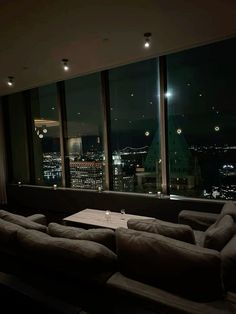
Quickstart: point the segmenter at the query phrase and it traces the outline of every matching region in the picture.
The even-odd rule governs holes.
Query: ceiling
[[[66,0],[0,0],[0,95],[7,94],[61,80],[117,66],[160,55],[169,53],[235,36],[236,32],[236,0],[230,0],[118,0],[102,0],[96,1]],[[145,32],[152,32],[152,44],[149,50],[143,48],[143,36]],[[66,73],[62,70],[61,63],[62,58],[69,58],[71,66],[70,72]],[[6,84],[7,76],[15,76],[15,85],[10,89]]]

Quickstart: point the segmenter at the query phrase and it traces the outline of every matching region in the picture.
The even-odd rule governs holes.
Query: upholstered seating
[[[51,223],[47,226],[41,225],[36,221],[46,222],[44,215],[35,215],[28,217],[12,214],[5,211],[0,211],[0,262],[0,272],[11,274],[11,283],[14,274],[17,286],[21,280],[48,293],[61,299],[66,298],[67,302],[84,306],[89,309],[111,313],[124,313],[113,311],[113,306],[119,307],[121,300],[126,300],[126,306],[130,306],[133,310],[140,306],[145,309],[153,308],[151,313],[190,313],[234,313],[236,307],[225,298],[226,289],[234,289],[236,250],[236,236],[232,237],[220,252],[211,249],[200,247],[195,244],[194,235],[191,227],[178,225],[154,219],[149,220],[129,221],[128,226],[139,230],[119,228],[115,232],[108,229],[92,229],[88,230]],[[221,223],[232,226],[231,216],[225,215],[209,230],[215,237],[215,231],[222,233]],[[228,240],[229,236],[223,232],[224,236],[216,241],[217,247]],[[46,286],[53,287],[49,292]],[[224,283],[222,284],[222,270]]]

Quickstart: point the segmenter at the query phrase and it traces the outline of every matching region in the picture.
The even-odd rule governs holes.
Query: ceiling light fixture
[[[145,48],[149,48],[150,46],[151,33],[149,32],[145,33],[144,34],[145,41],[144,46]]]
[[[8,78],[7,85],[11,87],[14,85],[14,77],[13,76],[9,76]]]
[[[62,59],[62,62],[64,71],[68,71],[69,69],[68,61],[69,63],[68,59]]]

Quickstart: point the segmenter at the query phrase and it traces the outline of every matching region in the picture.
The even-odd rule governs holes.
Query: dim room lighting
[[[151,33],[149,32],[145,33],[144,32],[145,43],[144,41],[144,46],[145,48],[149,48],[150,47],[150,43]]]
[[[14,77],[13,76],[9,76],[8,78],[7,85],[11,87],[14,85]]]
[[[180,135],[182,133],[182,129],[178,128],[176,132],[178,132],[176,133]]]
[[[68,61],[69,63],[68,59],[62,59],[62,62],[64,71],[68,71],[69,70],[69,66]]]

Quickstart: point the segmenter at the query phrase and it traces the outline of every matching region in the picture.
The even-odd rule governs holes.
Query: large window
[[[111,140],[113,167],[113,186],[114,190],[119,191],[154,193],[160,188],[160,179],[161,175],[160,168],[159,132],[158,117],[157,67],[157,59],[150,60],[122,67],[109,71],[111,123]]]
[[[168,73],[168,87],[167,96],[168,100],[169,144],[169,160],[171,193],[189,196],[225,199],[236,199],[236,136],[235,85],[236,65],[235,61],[236,49],[236,40],[229,40],[222,42],[174,54],[167,57]]]
[[[7,96],[4,101],[7,115],[6,131],[9,136],[7,142],[9,154],[9,181],[51,186],[55,184],[72,188],[97,190],[109,186],[115,191],[145,193],[155,193],[162,190],[162,184],[169,184],[171,194],[193,197],[228,200],[236,200],[236,134],[235,88],[236,66],[235,60],[236,50],[236,39],[231,39],[162,57],[161,68],[159,73],[159,58],[152,59],[119,67],[103,72],[75,78],[58,83]],[[163,96],[163,103],[159,104],[159,95]],[[167,139],[168,148],[166,152],[165,138]],[[164,168],[167,163],[169,171]],[[162,162],[161,157],[167,159]],[[167,90],[164,89],[167,81]]]
[[[104,186],[104,163],[103,140],[103,122],[101,102],[100,85],[100,73],[91,75],[81,77],[66,81],[65,84],[67,127],[67,149],[68,151],[67,162],[69,158],[70,186],[74,188],[89,189],[97,189]]]
[[[61,185],[62,171],[61,163],[60,140],[59,115],[57,101],[57,93],[56,84],[50,85],[31,90],[31,108],[32,128],[34,167],[36,184],[41,185],[51,185],[56,184]]]

